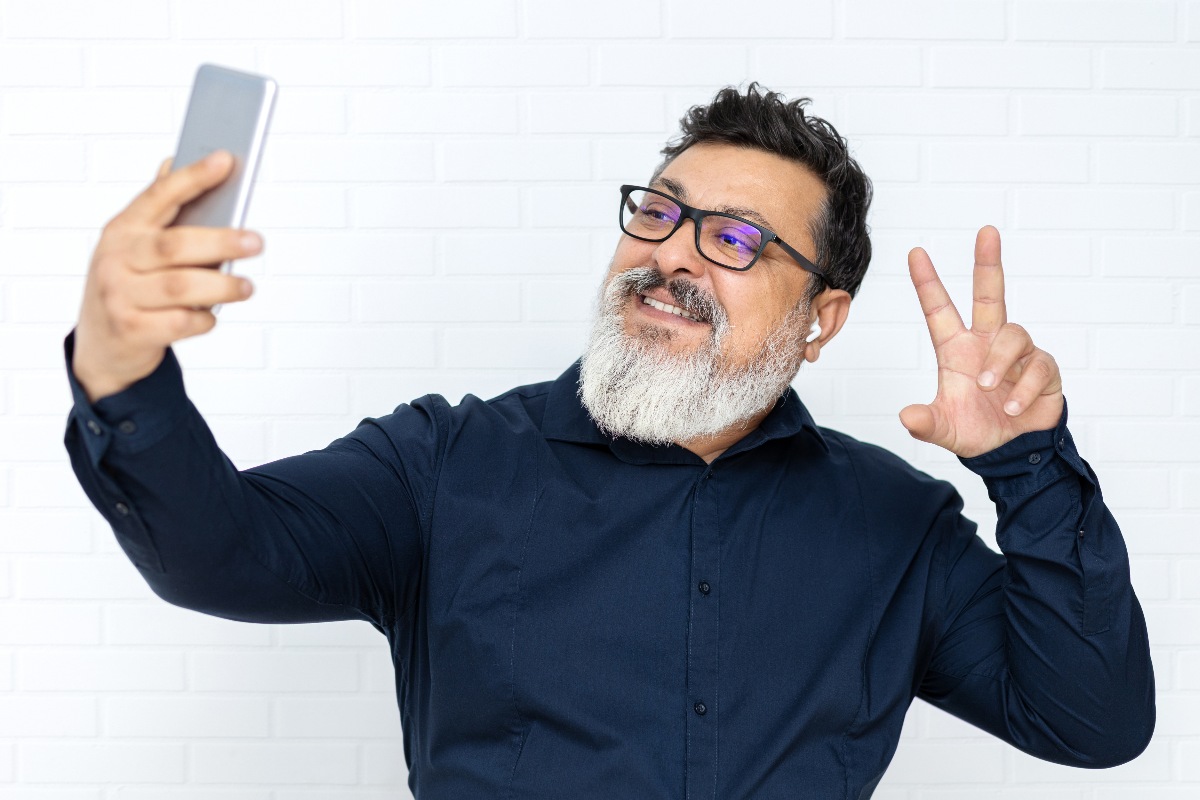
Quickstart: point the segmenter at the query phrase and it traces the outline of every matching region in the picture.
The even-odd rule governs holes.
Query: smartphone
[[[195,162],[219,148],[231,152],[235,161],[233,171],[223,183],[183,206],[172,225],[227,227],[239,228],[243,226],[258,165],[270,122],[277,86],[273,79],[204,63],[197,71],[172,169],[176,170]],[[218,265],[224,271],[229,272],[231,261]]]

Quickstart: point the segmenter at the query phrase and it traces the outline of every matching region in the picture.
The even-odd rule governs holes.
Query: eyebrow
[[[722,213],[742,217],[757,223],[775,232],[776,228],[761,214],[755,210],[738,206],[722,205],[710,210]],[[688,203],[688,194],[686,188],[680,183],[670,178],[659,177],[652,182],[651,186],[660,185],[683,202]]]

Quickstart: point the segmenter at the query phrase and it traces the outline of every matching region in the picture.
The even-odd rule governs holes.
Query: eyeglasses
[[[799,263],[801,267],[830,283],[821,270],[804,256],[786,243],[775,233],[755,223],[734,215],[697,209],[687,205],[667,194],[644,187],[622,185],[620,227],[625,234],[642,241],[663,242],[676,232],[687,218],[693,221],[695,232],[695,247],[704,258],[724,268],[739,271],[749,270],[758,260],[767,244],[774,242]]]

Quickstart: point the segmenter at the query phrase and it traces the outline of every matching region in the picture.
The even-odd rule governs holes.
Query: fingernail
[[[995,382],[995,375],[990,371],[985,371],[979,375],[978,380],[979,385],[986,388],[989,388],[993,386]]]
[[[1011,416],[1017,415],[1021,409],[1020,404],[1014,400],[1009,400],[1004,406],[1005,412]]]
[[[254,233],[246,232],[241,235],[240,240],[240,244],[243,250],[248,253],[254,253],[259,251],[262,246],[262,240],[260,236]]]
[[[253,285],[248,279],[242,279],[239,288],[241,296],[244,298],[250,297],[254,289]]]

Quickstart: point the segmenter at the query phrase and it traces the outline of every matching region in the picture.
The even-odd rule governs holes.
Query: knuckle
[[[153,248],[156,256],[165,261],[169,261],[178,255],[180,251],[180,244],[177,238],[164,231],[155,236],[153,242]]]
[[[187,277],[180,271],[173,270],[167,272],[162,276],[161,289],[165,297],[171,300],[177,300],[186,294],[189,287],[189,283]]]
[[[1026,370],[1036,377],[1043,380],[1048,380],[1054,375],[1054,369],[1052,364],[1044,358],[1034,358],[1028,366]]]
[[[1027,338],[1028,334],[1025,328],[1018,323],[1008,322],[1004,326],[1004,330],[1011,336]]]

